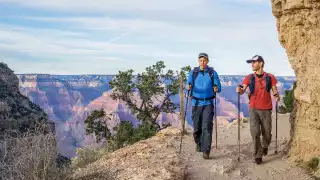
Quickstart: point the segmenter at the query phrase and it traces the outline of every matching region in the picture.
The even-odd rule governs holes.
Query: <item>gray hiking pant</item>
[[[271,135],[272,127],[272,120],[271,113],[272,115],[272,110],[262,110],[254,109],[250,108],[249,114],[250,124],[250,130],[253,141],[253,154],[254,158],[261,158],[263,154],[263,148],[268,148],[271,142],[272,138],[272,133]],[[261,132],[262,134],[262,145],[261,142]]]
[[[201,147],[200,150],[202,152],[209,152],[210,154],[212,141],[213,121],[214,111],[213,104],[209,104],[211,105],[199,106],[197,107],[193,106],[192,109],[192,117],[194,128],[193,136],[194,138],[195,143],[199,145]]]

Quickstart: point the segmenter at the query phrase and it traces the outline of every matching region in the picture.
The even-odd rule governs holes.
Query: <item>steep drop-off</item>
[[[272,11],[277,20],[277,27],[279,35],[280,44],[286,49],[289,61],[296,74],[297,87],[294,93],[296,101],[296,117],[294,123],[294,134],[290,152],[290,156],[295,160],[299,159],[306,161],[313,157],[320,156],[320,68],[320,12],[320,0],[271,0],[272,6]]]

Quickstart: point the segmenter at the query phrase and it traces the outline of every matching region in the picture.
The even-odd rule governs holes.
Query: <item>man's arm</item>
[[[214,85],[218,87],[218,88],[217,92],[220,93],[221,91],[221,83],[217,72],[215,70],[213,75],[214,77]]]
[[[242,87],[237,86],[236,91],[237,92],[239,92],[241,96],[242,95],[245,93],[245,92],[250,82],[250,76],[246,76],[243,81],[242,83]]]
[[[192,80],[193,76],[192,78],[193,71],[192,69],[189,73],[189,74],[187,78],[186,87],[184,87],[188,90],[190,90],[191,87],[189,85],[190,83],[193,87],[192,82],[193,84]]]
[[[272,86],[273,95],[275,96],[279,95],[277,88],[277,86]]]
[[[248,86],[247,84],[242,84],[242,87],[238,87],[239,89],[238,93],[239,91],[241,96],[242,95],[245,93],[245,92]]]
[[[278,102],[280,99],[280,98],[278,90],[276,85],[278,82],[274,76],[272,74],[271,78],[271,82],[273,95],[276,99],[277,97]]]

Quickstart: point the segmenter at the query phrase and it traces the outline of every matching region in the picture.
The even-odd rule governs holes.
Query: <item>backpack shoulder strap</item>
[[[209,68],[208,72],[211,79],[212,85],[212,90],[214,86],[214,73],[215,71],[213,67],[209,67]],[[216,94],[214,92],[214,98]]]
[[[253,94],[254,93],[255,83],[255,75],[253,74],[251,74],[250,77],[249,90],[250,88],[250,94]]]
[[[213,67],[209,67],[208,70],[210,77],[213,76],[214,72],[215,71]]]
[[[214,86],[214,70],[215,72],[214,68],[210,67],[208,71],[210,77],[212,82],[212,86]]]
[[[192,85],[191,92],[190,96],[192,97],[193,93],[193,88],[195,80],[198,75],[199,71],[198,67],[194,67],[192,77]]]
[[[198,67],[194,67],[193,71],[192,82],[193,80],[193,84],[194,86],[194,82],[199,72],[199,71]]]
[[[270,92],[271,86],[271,78],[269,74],[267,72],[266,74],[266,88],[267,92]]]

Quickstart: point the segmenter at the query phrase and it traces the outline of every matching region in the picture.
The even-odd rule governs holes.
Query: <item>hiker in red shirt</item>
[[[273,93],[273,96],[277,98],[278,102],[280,99],[276,85],[277,81],[273,74],[264,72],[263,68],[265,63],[263,58],[259,55],[255,55],[252,59],[246,61],[252,64],[252,70],[256,72],[246,76],[242,83],[242,87],[237,87],[236,92],[242,95],[246,90],[249,86],[249,91],[248,95],[250,100],[249,116],[250,126],[250,130],[253,141],[253,154],[256,164],[262,164],[262,155],[267,155],[272,136],[271,132],[272,128],[272,117],[271,119],[272,111],[272,101],[270,93],[271,89]],[[260,138],[262,132],[262,145]]]

